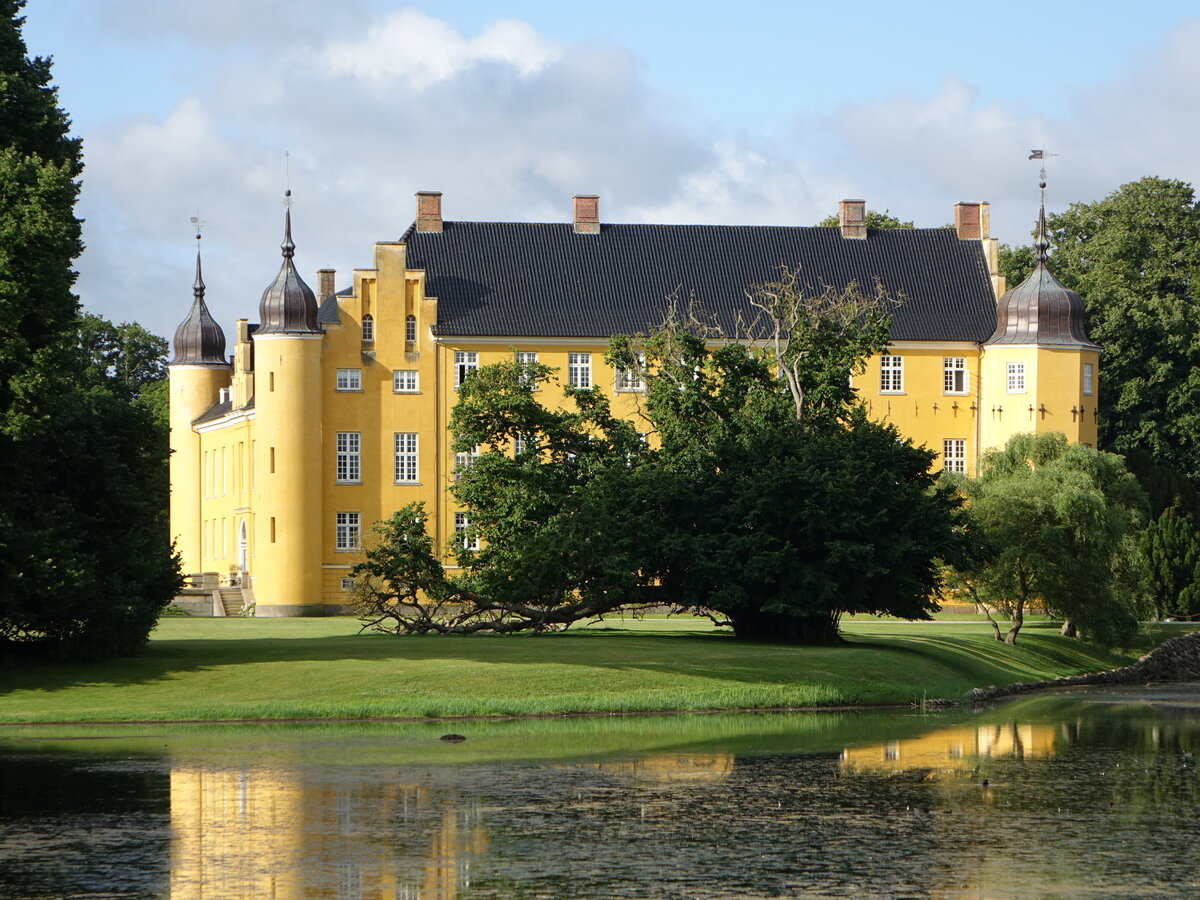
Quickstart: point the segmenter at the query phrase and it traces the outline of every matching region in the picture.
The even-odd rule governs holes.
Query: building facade
[[[1073,441],[1095,444],[1099,349],[1086,338],[1081,301],[1049,273],[1041,240],[1036,270],[1023,284],[1005,293],[985,204],[957,204],[954,229],[868,230],[863,201],[842,201],[839,228],[601,224],[596,196],[576,196],[570,224],[445,222],[438,192],[418,193],[416,219],[399,241],[375,244],[373,268],[353,271],[348,288],[335,292],[335,272],[319,269],[315,293],[297,273],[288,210],[280,270],[260,299],[258,323],[238,319],[229,356],[224,335],[206,309],[199,257],[192,308],[176,333],[171,367],[171,522],[185,571],[229,574],[251,589],[258,616],[326,615],[342,610],[360,540],[372,525],[408,502],[424,501],[435,541],[443,546],[468,522],[447,491],[458,465],[446,428],[459,384],[480,366],[514,357],[554,367],[560,384],[606,390],[618,415],[636,416],[641,385],[604,363],[610,335],[644,333],[661,322],[669,297],[696,303],[731,335],[747,311],[746,288],[776,278],[780,266],[799,268],[809,287],[878,284],[903,301],[894,312],[890,345],[854,383],[872,416],[894,422],[903,433],[937,452],[945,469],[972,473],[981,453],[1024,431],[1061,431]],[[544,402],[562,400],[550,384]]]

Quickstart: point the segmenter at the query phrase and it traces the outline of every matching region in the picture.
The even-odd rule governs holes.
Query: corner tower
[[[983,402],[981,447],[1000,448],[1017,432],[1061,431],[1070,441],[1095,446],[1097,433],[1099,358],[1100,347],[1090,341],[1085,328],[1085,308],[1080,296],[1063,285],[1047,266],[1049,242],[1046,236],[1044,193],[1046,172],[1042,170],[1040,184],[1043,195],[1034,247],[1035,268],[1028,278],[998,299],[996,329],[982,347]]]
[[[170,482],[170,525],[172,537],[181,556],[184,572],[194,573],[202,571],[202,522],[201,499],[203,482],[201,438],[191,425],[195,419],[218,402],[221,390],[230,385],[231,367],[225,356],[226,338],[206,306],[199,247],[197,247],[196,269],[191,310],[175,332],[173,343],[174,356],[168,366],[169,378]]]
[[[321,543],[323,516],[321,481],[322,410],[321,405],[321,368],[323,332],[318,323],[316,297],[297,272],[293,262],[295,247],[292,239],[289,190],[281,268],[273,283],[264,291],[260,304],[260,324],[253,337],[255,348],[255,425],[259,472],[256,482],[258,491],[254,524],[257,561],[254,580],[256,615],[269,617],[324,615],[321,591]]]

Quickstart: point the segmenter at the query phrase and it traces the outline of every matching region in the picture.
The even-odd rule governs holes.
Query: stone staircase
[[[224,615],[228,617],[236,617],[242,614],[244,603],[244,598],[242,589],[238,587],[227,588],[223,587],[218,589],[220,597],[221,605],[224,610]]]

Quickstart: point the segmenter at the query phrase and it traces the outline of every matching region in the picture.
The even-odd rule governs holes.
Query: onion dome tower
[[[176,330],[173,341],[174,357],[170,365],[228,365],[225,356],[226,339],[222,330],[212,317],[205,302],[205,285],[202,277],[201,256],[198,246],[196,258],[196,272],[193,287],[194,300],[188,315]]]
[[[298,274],[293,262],[295,247],[292,237],[289,189],[287,193],[282,265],[274,281],[264,291],[260,305],[260,323],[253,336],[255,351],[255,441],[267,465],[257,484],[258,495],[254,519],[256,556],[252,578],[257,616],[320,616],[325,612],[322,600],[322,547],[324,512],[322,489],[322,358],[324,333],[317,321],[317,303],[313,292]]]
[[[281,248],[283,259],[279,272],[274,281],[263,293],[259,309],[260,323],[255,338],[272,334],[323,334],[317,322],[317,305],[314,293],[298,274],[293,262],[295,247],[292,237],[290,211],[290,206],[285,213],[285,235]],[[290,189],[285,193],[290,202]]]
[[[211,315],[205,302],[205,287],[202,276],[200,249],[198,244],[192,305],[187,316],[176,330],[173,343],[174,356],[169,365],[169,421],[171,454],[169,463],[171,484],[170,507],[171,534],[176,543],[185,573],[197,573],[203,569],[201,490],[203,482],[201,437],[192,426],[194,420],[219,402],[222,390],[230,386],[232,368],[225,356],[226,341],[224,333]]]
[[[1085,309],[1082,298],[1056,279],[1047,264],[1049,245],[1046,233],[1045,200],[1046,176],[1043,166],[1039,179],[1041,198],[1034,250],[1035,268],[1024,281],[999,297],[994,331],[981,347],[982,388],[985,394],[980,403],[982,449],[1003,447],[1014,434],[1025,432],[1062,432],[1070,441],[1095,446],[1097,432],[1099,347],[1089,339],[1085,326]],[[1035,151],[1031,158],[1044,159],[1044,151]]]
[[[1046,237],[1044,202],[1039,213],[1038,234],[1034,244],[1035,268],[1025,281],[1005,293],[997,304],[997,326],[985,345],[1019,344],[1099,349],[1088,337],[1084,325],[1085,311],[1082,298],[1059,281],[1047,266],[1049,242]]]

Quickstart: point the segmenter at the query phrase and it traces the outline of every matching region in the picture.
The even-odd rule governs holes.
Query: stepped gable
[[[906,301],[893,313],[892,340],[984,341],[995,326],[995,302],[980,241],[959,239],[954,229],[870,229],[866,240],[844,240],[838,228],[816,227],[604,224],[596,232],[581,234],[570,224],[444,222],[438,232],[412,227],[404,234],[409,268],[426,270],[426,295],[438,298],[437,335],[604,338],[613,334],[646,332],[660,323],[670,295],[686,301],[692,294],[728,334],[737,334],[736,319],[750,312],[744,293],[749,285],[775,280],[780,266],[798,267],[811,292],[856,281],[869,293],[877,278],[891,296],[903,295]]]

